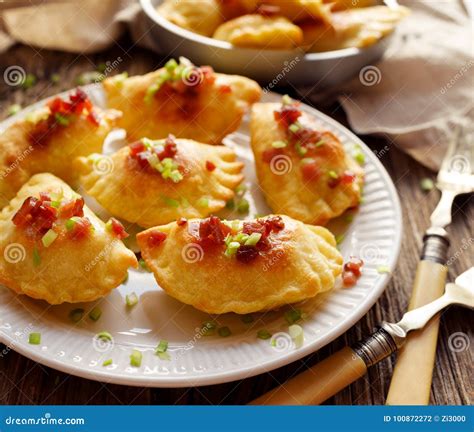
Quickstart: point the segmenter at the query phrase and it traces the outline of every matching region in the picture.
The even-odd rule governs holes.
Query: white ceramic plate
[[[255,375],[283,366],[319,349],[336,338],[356,323],[378,299],[389,279],[389,275],[377,273],[377,266],[384,265],[393,270],[399,253],[402,229],[400,205],[393,183],[377,158],[359,139],[332,119],[303,104],[302,109],[317,117],[323,126],[339,136],[349,152],[358,143],[366,157],[366,185],[364,189],[364,202],[350,223],[343,216],[329,226],[337,233],[346,232],[340,248],[345,258],[355,255],[365,259],[363,274],[355,287],[348,289],[337,287],[333,291],[297,306],[306,314],[303,323],[305,341],[303,347],[295,348],[286,333],[287,325],[283,316],[285,309],[263,314],[254,314],[254,322],[245,324],[238,315],[228,314],[217,317],[219,325],[230,327],[232,335],[228,337],[202,336],[201,324],[210,319],[209,315],[182,304],[168,296],[158,287],[152,275],[144,271],[131,270],[128,282],[115,290],[108,296],[92,304],[51,306],[43,302],[16,295],[8,289],[0,286],[0,340],[9,347],[33,360],[58,370],[94,380],[128,385],[162,387],[182,387],[222,383]],[[226,144],[232,146],[245,164],[246,183],[249,187],[247,197],[251,204],[250,215],[270,213],[257,186],[249,142],[248,119],[244,119],[240,130],[227,138]],[[104,311],[99,321],[94,323],[86,317],[78,324],[73,324],[67,317],[72,308],[82,307],[87,311],[97,304]],[[160,338],[169,341],[170,360],[162,360],[153,353]],[[87,90],[95,102],[104,106],[104,96],[100,86],[88,86]],[[143,352],[142,367],[131,367],[129,356],[134,347]],[[94,335],[104,329],[114,336],[114,344],[98,343]],[[135,291],[140,297],[138,305],[131,310],[126,309],[124,297]],[[257,339],[256,332],[265,328],[275,335],[273,344],[268,340]],[[28,345],[29,332],[41,332],[42,338],[41,345]],[[0,130],[26,113],[33,106],[0,124]],[[268,93],[264,95],[263,101],[278,101],[280,96]],[[101,364],[107,359],[113,359],[113,364],[105,367]]]

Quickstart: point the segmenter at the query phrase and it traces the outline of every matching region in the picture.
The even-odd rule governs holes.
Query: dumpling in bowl
[[[61,180],[50,174],[35,174],[20,190],[14,199],[0,212],[0,282],[19,294],[25,294],[33,298],[44,300],[51,304],[83,302],[92,301],[107,294],[124,280],[129,267],[138,267],[135,255],[125,247],[121,240],[127,235],[118,221],[112,220],[105,224],[85,205],[83,199]]]
[[[256,104],[253,108],[251,116],[251,143],[255,158],[257,176],[262,190],[269,205],[274,212],[281,212],[304,222],[314,224],[323,224],[342,213],[349,208],[357,206],[360,200],[363,172],[359,165],[346,153],[340,140],[332,133],[324,129],[310,116],[299,109],[298,105],[286,96],[281,104],[275,103]]]
[[[362,8],[374,6],[377,4],[377,0],[323,0],[323,2],[328,4],[332,11],[342,10],[349,9],[358,8]]]
[[[238,16],[244,15],[252,13],[256,11],[259,5],[259,0],[215,0],[220,3],[220,7],[223,14],[225,18],[225,20],[229,20]]]
[[[237,161],[233,151],[223,146],[212,146],[185,139],[175,139],[169,136],[167,139],[154,141],[143,139],[123,148],[111,156],[93,155],[87,158],[82,158],[78,161],[81,174],[81,181],[87,193],[92,196],[113,215],[144,227],[164,224],[182,217],[203,217],[223,209],[228,201],[235,196],[234,190],[243,179],[241,172],[244,164]],[[104,164],[112,168],[108,170],[97,169],[104,157],[109,159]]]
[[[274,11],[268,10],[273,13],[284,16],[290,20],[295,22],[299,22],[307,20],[321,20],[329,23],[331,21],[330,6],[325,4],[324,4],[323,0],[260,0],[259,2],[264,13],[266,7],[271,6],[275,9]]]
[[[76,157],[89,154],[93,152],[100,152],[105,138],[111,130],[120,114],[114,110],[103,111],[93,106],[86,94],[79,88],[67,98],[56,97],[48,102],[45,107],[28,115],[23,119],[13,124],[0,134],[0,174],[2,178],[0,182],[0,208],[4,207],[27,180],[34,174],[41,172],[51,172],[69,183],[74,183],[76,179],[75,173],[72,169],[72,162]]]
[[[211,144],[219,144],[225,136],[238,128],[246,109],[260,98],[261,90],[256,82],[240,76],[217,74],[209,67],[195,67],[187,59],[181,58],[179,64],[173,60],[169,61],[164,68],[146,75],[126,78],[122,75],[107,79],[103,83],[110,107],[121,110],[124,114],[118,125],[126,129],[130,142],[145,137],[152,139],[164,139],[171,133],[179,138],[185,138]]]
[[[215,30],[224,20],[220,5],[218,0],[165,0],[162,4],[157,7],[157,12],[169,21],[183,28],[205,36],[211,36]]]
[[[331,25],[310,22],[301,24],[304,34],[304,40],[303,44],[310,52],[316,52],[329,51],[352,47],[361,48],[367,47],[374,44],[384,37],[393,32],[397,23],[403,18],[409,14],[409,10],[402,6],[394,8],[383,6],[376,6],[372,7],[351,9],[333,13],[332,18]]]
[[[245,15],[226,22],[219,27],[214,34],[214,38],[227,41],[236,46],[252,48],[285,49],[290,49],[302,44],[303,38],[303,33],[300,28],[284,17],[267,17],[257,14]]]
[[[153,273],[159,285],[171,296],[204,312],[218,314],[232,312],[243,314],[277,308],[283,305],[301,301],[333,288],[337,277],[342,271],[342,257],[336,248],[336,243],[332,234],[324,228],[306,225],[287,216],[273,215],[251,221],[222,221],[214,216],[203,220],[193,219],[184,224],[173,223],[148,229],[137,236],[142,256]]]

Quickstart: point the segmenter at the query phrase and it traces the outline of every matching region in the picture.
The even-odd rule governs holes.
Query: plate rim
[[[277,357],[270,358],[263,362],[256,365],[246,365],[230,371],[206,372],[202,376],[172,375],[167,376],[137,375],[126,375],[121,372],[87,368],[70,363],[65,363],[47,354],[42,350],[35,350],[23,341],[20,343],[0,328],[0,342],[4,343],[7,347],[36,362],[51,368],[83,378],[109,384],[162,388],[174,388],[193,387],[220,384],[248,378],[286,366],[304,357],[317,351],[333,341],[354,326],[370,309],[378,300],[388,285],[399,258],[403,235],[403,216],[399,197],[392,179],[379,159],[364,142],[351,131],[334,119],[311,106],[301,102],[303,109],[330,125],[341,134],[351,139],[354,144],[361,146],[365,154],[371,161],[388,189],[389,199],[393,202],[394,220],[398,221],[394,234],[393,253],[386,265],[390,269],[390,273],[381,275],[377,286],[377,290],[373,291],[359,303],[343,321],[334,327],[318,340],[307,344],[297,350],[283,352]],[[0,131],[39,105],[52,98],[70,93],[75,89],[70,89],[48,97],[29,105],[15,115],[0,122]],[[280,94],[273,92],[266,92],[264,97],[281,98]],[[80,87],[87,91],[101,85],[93,84]]]

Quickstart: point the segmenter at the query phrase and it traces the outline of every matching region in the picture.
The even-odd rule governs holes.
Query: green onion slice
[[[131,354],[130,357],[130,365],[134,367],[140,367],[142,362],[142,357],[143,357],[141,352],[135,349],[133,349]]]
[[[168,341],[166,340],[160,340],[159,344],[158,345],[155,350],[155,353],[164,353],[167,351],[168,347]]]
[[[303,345],[304,341],[304,332],[302,327],[296,324],[289,326],[288,332],[294,343],[296,348],[300,348]]]
[[[272,142],[272,147],[278,149],[287,147],[287,143],[283,141],[279,140],[277,141]]]
[[[113,364],[113,360],[112,359],[109,359],[105,360],[102,364],[103,367],[105,367]]]
[[[102,312],[100,308],[98,307],[94,307],[89,313],[88,315],[90,319],[94,321],[98,321],[100,318],[102,314]]]
[[[57,239],[58,235],[53,229],[49,229],[43,236],[41,240],[44,247],[48,247]]]
[[[29,344],[35,345],[39,345],[41,342],[41,333],[34,332],[29,334]]]
[[[245,242],[244,245],[249,246],[256,246],[256,245],[259,241],[261,239],[262,235],[261,233],[252,233]]]
[[[291,325],[295,323],[301,319],[302,318],[302,314],[301,310],[297,309],[291,309],[286,312],[285,312],[284,316],[287,322]]]
[[[267,330],[266,329],[262,329],[257,332],[257,336],[259,339],[266,340],[271,338],[272,334]]]
[[[229,327],[225,326],[218,329],[218,332],[219,336],[223,337],[227,337],[231,335],[231,329],[230,331]]]
[[[113,341],[113,337],[112,336],[109,332],[105,331],[103,331],[97,334],[96,333],[96,338],[106,341],[112,342]]]
[[[138,298],[137,294],[134,292],[130,293],[132,294],[127,294],[125,298],[126,304],[128,307],[132,307],[136,305],[137,304],[139,299]]]
[[[77,308],[70,311],[69,316],[70,320],[75,323],[79,322],[83,317],[85,311],[81,308]]]

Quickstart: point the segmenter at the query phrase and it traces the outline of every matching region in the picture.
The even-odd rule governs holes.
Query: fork
[[[446,265],[449,244],[448,235],[444,228],[451,223],[451,211],[453,200],[458,194],[474,192],[474,130],[460,126],[456,129],[445,155],[437,179],[436,186],[441,192],[441,198],[430,218],[431,226],[426,232],[423,239],[423,247],[417,270],[413,289],[409,306],[409,310],[419,307],[434,300],[443,294],[448,269]],[[430,326],[409,335],[404,346],[400,351],[391,381],[386,403],[390,405],[425,405],[429,403],[432,376],[435,358],[439,324],[439,318],[432,321]]]

